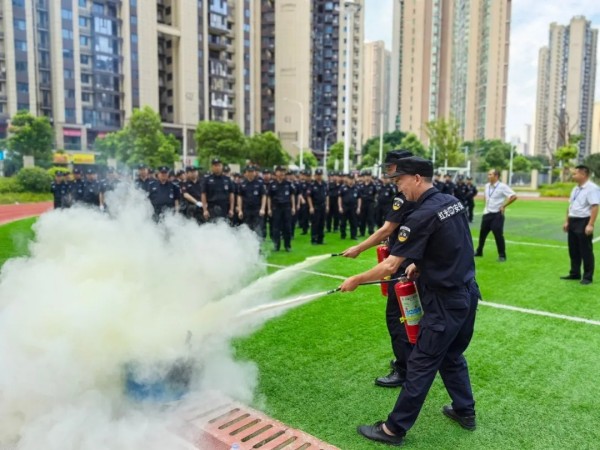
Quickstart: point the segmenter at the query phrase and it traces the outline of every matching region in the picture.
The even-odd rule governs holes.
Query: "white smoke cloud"
[[[53,212],[41,217],[35,226],[36,240],[30,245],[31,256],[7,261],[0,276],[0,447],[11,445],[24,450],[54,449],[58,450],[137,449],[169,449],[190,448],[188,443],[172,432],[173,416],[152,404],[138,403],[123,394],[128,367],[141,383],[166,374],[176,361],[192,361],[194,369],[191,388],[197,394],[214,389],[243,402],[250,402],[257,380],[257,367],[252,363],[235,361],[229,341],[254,330],[264,318],[240,321],[237,317],[240,311],[271,301],[275,284],[295,275],[289,271],[251,283],[265,271],[256,236],[245,227],[233,229],[221,223],[202,226],[171,216],[158,226],[150,220],[151,210],[141,193],[123,189],[113,195],[110,215],[81,208]]]

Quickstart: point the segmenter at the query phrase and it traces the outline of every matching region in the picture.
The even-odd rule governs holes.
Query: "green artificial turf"
[[[534,449],[597,448],[600,440],[597,379],[600,372],[600,326],[526,314],[479,305],[474,339],[467,353],[477,405],[478,429],[474,432],[466,432],[439,412],[449,400],[439,377],[435,381],[419,418],[405,440],[408,448],[437,449]],[[238,359],[255,361],[261,372],[255,407],[293,427],[301,429],[345,450],[367,450],[387,447],[367,441],[356,433],[356,425],[384,419],[395,403],[399,390],[378,388],[373,383],[374,378],[387,373],[392,355],[385,322],[385,300],[377,287],[360,287],[354,293],[329,295],[295,309],[267,323],[253,335],[234,343]],[[581,286],[577,283],[558,279],[569,271],[566,236],[561,230],[567,202],[519,201],[509,207],[506,219],[507,263],[498,263],[493,234],[488,237],[483,258],[477,258],[477,278],[485,301],[592,319],[600,321],[600,285]],[[338,252],[355,243],[327,233],[325,246],[311,246],[309,236],[301,236],[297,229],[292,253],[269,253],[270,245],[265,244],[269,263],[289,266],[314,255]],[[310,268],[314,271],[344,277],[370,268],[377,262],[372,249],[354,260],[337,257],[327,259]],[[31,219],[0,227],[0,258],[24,253],[23,236],[31,236]],[[292,284],[281,289],[283,295],[317,292],[339,286],[340,280],[312,274],[300,274]],[[471,226],[476,239],[479,232],[479,219]]]
[[[31,228],[36,219],[34,218],[29,218],[0,226],[0,266],[9,258],[23,255],[27,253],[28,245],[29,241],[33,238],[34,234],[32,228]]]

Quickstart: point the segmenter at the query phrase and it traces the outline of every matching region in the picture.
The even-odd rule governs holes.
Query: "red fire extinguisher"
[[[413,344],[416,344],[419,331],[419,321],[423,315],[423,311],[419,295],[414,282],[407,280],[398,282],[395,286],[395,290],[401,311],[402,315],[401,321],[405,326],[409,342]]]
[[[376,250],[378,263],[380,263],[386,259],[390,255],[390,251],[387,245],[381,244],[383,245],[378,246]],[[389,283],[385,282],[380,284],[382,295],[386,297],[388,296],[388,287]],[[390,278],[389,276],[384,278],[384,280],[389,280]]]

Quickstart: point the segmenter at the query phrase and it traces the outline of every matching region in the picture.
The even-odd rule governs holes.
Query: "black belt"
[[[589,216],[587,217],[569,217],[568,220],[571,221],[589,221],[590,217]]]

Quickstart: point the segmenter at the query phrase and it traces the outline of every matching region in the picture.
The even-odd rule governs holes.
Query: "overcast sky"
[[[516,134],[524,138],[524,124],[532,123],[534,115],[537,79],[537,60],[539,48],[548,44],[549,24],[555,22],[566,25],[574,15],[585,15],[596,28],[600,27],[600,0],[513,0],[512,5],[512,14],[508,96],[507,127],[507,141]],[[366,24],[365,37],[366,41],[383,40],[387,47],[391,51],[393,9],[392,0],[366,0]],[[600,101],[600,65],[597,69],[598,78],[596,84],[596,99]]]

